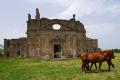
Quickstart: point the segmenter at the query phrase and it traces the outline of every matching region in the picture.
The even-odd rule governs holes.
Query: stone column
[[[76,38],[76,37],[77,36],[73,35],[73,57],[75,58],[77,50],[76,52],[77,49]]]

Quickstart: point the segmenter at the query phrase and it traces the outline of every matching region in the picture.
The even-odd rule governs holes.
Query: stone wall
[[[9,57],[17,57],[15,56],[27,57],[28,56],[27,53],[27,45],[26,47],[27,39],[25,38],[21,38],[17,39],[5,39],[4,42],[5,55]]]
[[[65,57],[75,57],[79,55],[81,51],[89,51],[93,49],[95,49],[94,50],[98,48],[98,44],[97,39],[93,39],[89,38],[86,37],[86,31],[83,24],[75,19],[75,15],[70,19],[69,20],[57,19],[52,19],[42,18],[41,19],[40,14],[38,9],[36,9],[36,14],[35,19],[31,19],[31,15],[30,14],[28,15],[27,28],[27,36],[26,38],[14,39],[9,40],[7,39],[4,40],[5,44],[5,51],[7,56],[8,56],[14,57],[18,55],[18,54],[23,55],[27,57],[38,57],[43,58],[47,56],[48,57],[52,59],[56,58],[56,57],[60,58]],[[57,25],[61,28],[59,30],[52,28],[56,25]],[[9,55],[8,54],[9,52]]]

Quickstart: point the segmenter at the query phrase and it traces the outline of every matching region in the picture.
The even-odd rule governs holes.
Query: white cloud
[[[108,23],[104,24],[95,24],[89,25],[85,25],[87,31],[87,35],[91,37],[108,37],[114,33],[117,29],[116,25],[111,23]]]
[[[64,17],[69,17],[74,13],[78,15],[79,17],[92,14],[94,12],[100,8],[103,4],[105,1],[106,0],[91,0],[93,1],[89,0],[74,0],[74,2],[73,2],[69,5],[67,9],[66,9],[57,16]]]
[[[92,15],[92,14],[96,15],[100,15],[106,13],[110,13],[114,15],[119,14],[120,14],[120,5],[117,3],[111,4],[106,4],[108,3],[108,0],[91,0],[93,1],[89,0],[24,0],[24,1],[37,5],[35,4],[40,5],[48,4],[49,7],[49,4],[58,6],[62,6],[64,9],[64,11],[55,16],[52,17],[56,18],[54,17],[59,18],[68,18],[73,14],[75,13],[76,14],[80,17],[88,15]],[[114,0],[109,0],[109,2],[110,2],[112,3]]]
[[[99,47],[104,49],[117,48],[120,43],[119,42],[120,38],[118,38],[119,30],[120,32],[119,25],[117,24],[110,23],[106,23],[104,24],[100,24],[86,25],[87,35],[89,37],[93,38],[97,38],[98,39]]]
[[[68,6],[69,4],[73,2],[73,0],[23,0],[29,3],[37,5],[35,4],[46,4],[47,3],[52,4],[57,6],[58,5],[64,6]],[[49,5],[48,4],[48,6],[49,6]]]
[[[99,44],[103,45],[100,47],[104,47],[107,46],[103,44],[107,43],[111,43],[112,42],[108,40],[112,40],[117,42],[116,45],[118,45],[120,39],[117,39],[119,38],[115,35],[118,35],[120,31],[119,23],[120,17],[119,19],[120,11],[120,3],[118,2],[114,2],[117,0],[23,0],[22,3],[25,2],[25,5],[23,4],[24,7],[26,7],[26,3],[31,5],[27,6],[31,9],[35,8],[36,7],[41,8],[45,11],[41,11],[44,13],[42,14],[48,13],[51,17],[58,18],[64,18],[68,19],[71,18],[73,13],[77,14],[76,15],[76,18],[83,22],[87,31],[87,35],[94,38],[98,38],[99,42],[100,41],[102,42]],[[22,36],[22,33],[17,33],[11,33],[7,36],[5,37],[13,36],[10,38],[14,38],[15,35],[14,34],[18,35],[21,34]],[[110,36],[114,37],[114,40],[109,38],[112,37]],[[115,20],[116,16],[115,18],[116,15],[118,17],[116,21]],[[50,13],[54,15],[52,17],[50,14]],[[3,36],[7,34],[3,34],[2,34]],[[57,7],[53,9],[53,7]],[[18,30],[18,29],[16,31],[20,32]],[[58,9],[63,8],[60,10]],[[109,18],[110,20],[106,19]],[[114,25],[117,24],[119,25]],[[18,27],[17,25],[16,28]],[[117,34],[116,32],[117,30]],[[107,47],[109,47],[108,45]],[[90,19],[91,18],[93,19]],[[120,49],[120,46],[119,47]]]
[[[106,13],[107,14],[111,14],[116,15],[120,14],[120,5],[117,3],[111,4],[107,4],[108,0],[91,0],[93,1],[89,0],[75,0],[71,2],[70,1],[69,5],[66,5],[69,7],[65,8],[66,9],[62,12],[60,13],[55,17],[64,18],[68,18],[74,13],[78,15],[80,17],[88,15],[101,15]],[[61,4],[62,3],[64,4],[64,0],[63,2],[61,0]],[[109,1],[112,2],[112,1],[113,0]],[[68,0],[65,0],[66,1]]]
[[[111,16],[115,16],[120,14],[120,4],[115,3],[117,4],[111,4],[107,5],[105,4],[98,9],[98,10],[94,13],[99,15],[104,14],[110,14]]]

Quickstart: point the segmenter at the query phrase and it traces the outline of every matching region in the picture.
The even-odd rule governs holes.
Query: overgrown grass
[[[86,73],[82,72],[81,67],[81,60],[79,59],[75,59],[63,61],[46,61],[38,59],[0,59],[0,80],[120,80],[120,54],[115,54],[116,58],[113,60],[114,66],[115,64],[115,69],[110,70],[112,71],[107,71],[108,69],[108,65],[105,63],[103,63],[102,67],[103,71],[98,73],[93,72],[91,73]],[[94,68],[93,69],[94,71]]]

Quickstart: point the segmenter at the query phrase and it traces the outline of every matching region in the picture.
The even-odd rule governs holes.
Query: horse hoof
[[[95,71],[98,72],[102,72],[99,70]]]

